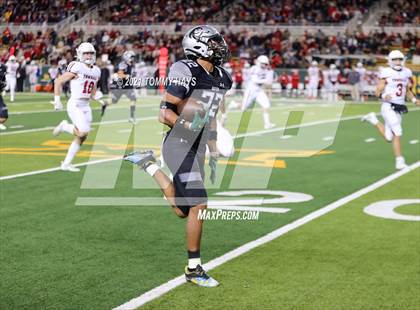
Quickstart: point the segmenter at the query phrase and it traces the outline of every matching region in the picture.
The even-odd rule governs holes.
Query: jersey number
[[[84,94],[91,94],[92,91],[94,86],[94,82],[92,81],[88,82],[90,81],[85,81],[83,91]]]
[[[202,92],[202,98],[207,98],[209,99],[208,102],[204,103],[206,110],[209,110],[209,115],[210,117],[214,117],[216,113],[223,98],[223,95],[219,93],[217,93],[210,91],[206,91],[206,90]]]
[[[397,84],[397,89],[396,96],[401,96],[403,91],[403,85],[404,84],[401,83]]]

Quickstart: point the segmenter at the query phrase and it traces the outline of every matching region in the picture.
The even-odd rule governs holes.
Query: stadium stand
[[[73,14],[76,14],[76,19],[84,14],[88,9],[90,7],[101,2],[98,0],[73,1],[65,0],[59,0],[55,1],[51,0],[6,0],[1,2],[0,11],[1,23],[27,24],[32,23],[57,23]]]
[[[420,2],[417,0],[393,0],[388,3],[389,11],[388,13],[382,15],[379,21],[379,25],[383,26],[388,25],[394,25],[399,26],[397,25],[412,24],[418,26],[420,25]]]

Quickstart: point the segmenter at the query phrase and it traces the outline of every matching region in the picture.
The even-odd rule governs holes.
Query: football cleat
[[[219,282],[207,275],[201,265],[197,265],[196,269],[192,270],[189,269],[187,265],[185,268],[185,273],[186,281],[189,282],[193,283],[199,286],[208,287],[215,287],[219,285]]]
[[[107,108],[107,104],[101,100],[100,99],[101,107],[101,117],[103,117]]]
[[[268,123],[270,124],[266,124],[264,127],[264,129],[270,129],[276,127],[276,125],[272,123]]]
[[[0,124],[0,130],[6,130],[7,128],[4,124]]]
[[[60,168],[62,171],[79,172],[80,170],[80,169],[76,167],[71,164],[67,164],[63,162],[62,161]]]
[[[131,153],[127,154],[123,157],[123,160],[125,160],[137,165],[145,169],[151,164],[156,162],[156,159],[152,150],[147,150],[145,151],[135,151]]]
[[[377,125],[379,121],[377,118],[375,113],[373,112],[371,112],[361,118],[361,121],[366,122],[368,122],[372,124],[373,125]]]
[[[54,136],[58,136],[62,131],[63,133],[63,126],[68,123],[67,120],[64,120],[60,122],[58,126],[56,126],[53,130],[53,134]]]
[[[397,170],[401,170],[406,168],[409,166],[405,163],[405,159],[402,157],[397,157],[396,159],[396,163],[395,167]]]
[[[137,120],[135,118],[131,117],[130,117],[128,121],[134,125],[138,124],[137,123]]]

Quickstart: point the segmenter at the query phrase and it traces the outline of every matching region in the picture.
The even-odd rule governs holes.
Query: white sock
[[[396,159],[397,162],[401,161],[402,163],[404,161],[404,157],[402,156],[397,156]]]
[[[370,121],[372,125],[376,126],[379,122],[379,121],[374,113],[373,115],[372,113],[372,119]]]
[[[63,131],[68,132],[66,133],[73,134],[74,132],[74,127],[76,127],[72,124],[66,123],[62,126]]]
[[[198,266],[196,265],[201,265],[201,258],[191,258],[193,259],[188,259],[188,268],[190,269],[194,269]]]
[[[151,164],[145,169],[147,173],[153,177],[154,175],[160,168],[157,164]]]
[[[263,112],[263,117],[264,123],[265,125],[269,125],[270,123],[269,113],[267,112]]]
[[[68,150],[67,154],[63,163],[66,164],[71,164],[72,161],[76,154],[79,150],[80,149],[80,145],[77,142],[73,141],[70,146]]]

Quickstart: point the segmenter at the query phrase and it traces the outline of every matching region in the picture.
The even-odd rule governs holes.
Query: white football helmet
[[[82,62],[88,65],[93,65],[96,61],[96,51],[94,47],[91,43],[87,42],[84,42],[80,44],[78,48],[76,48],[77,57],[78,61]],[[93,54],[91,58],[87,58],[83,55],[86,53],[91,53]]]
[[[363,63],[359,62],[357,64],[357,68],[363,68]]]
[[[268,66],[269,65],[269,61],[268,57],[264,55],[260,55],[260,57],[259,55],[256,61],[257,65],[261,66],[260,67],[264,66]]]
[[[58,62],[58,66],[61,67],[66,67],[67,65],[67,60],[66,59],[62,59]]]
[[[122,58],[123,58],[123,59],[126,63],[130,64],[134,63],[135,53],[132,51],[125,51]]]
[[[207,25],[192,27],[184,36],[183,39],[182,44],[185,55],[189,58],[201,58],[206,59],[218,67],[229,60],[230,56],[228,47],[223,37],[214,27]]]
[[[10,55],[12,56],[9,56],[8,60],[11,62],[16,62],[16,57],[14,55]]]
[[[336,69],[336,65],[334,64],[330,64],[329,68],[331,69],[329,70],[333,70]]]
[[[404,67],[405,59],[405,57],[403,53],[398,50],[394,50],[390,52],[388,56],[388,62],[389,66],[395,70],[399,71],[400,70]],[[398,60],[401,62],[398,64],[396,64],[395,61]]]

